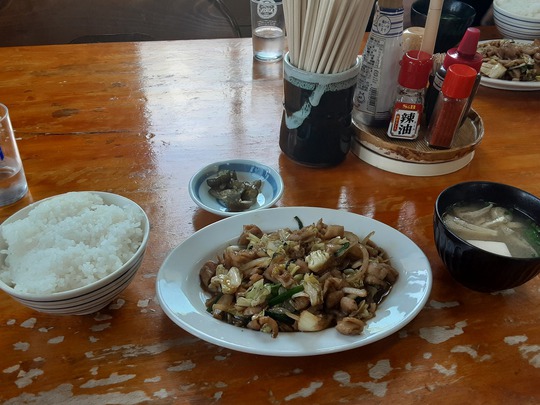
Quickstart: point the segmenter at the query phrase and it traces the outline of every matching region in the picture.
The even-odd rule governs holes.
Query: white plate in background
[[[495,79],[483,76],[481,78],[480,84],[486,87],[505,90],[518,91],[536,91],[540,90],[540,82],[538,81],[532,82],[534,81],[514,81],[499,79]],[[479,45],[491,42],[498,39],[479,41]],[[517,43],[529,43],[532,41],[517,40],[513,40]]]

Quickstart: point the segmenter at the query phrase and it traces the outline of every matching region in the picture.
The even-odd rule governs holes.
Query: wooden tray
[[[425,164],[429,164],[459,160],[465,157],[473,152],[483,138],[484,130],[483,122],[481,118],[475,111],[471,109],[466,120],[459,129],[457,134],[450,149],[439,149],[431,148],[425,140],[427,132],[426,127],[421,127],[419,135],[416,140],[400,140],[391,138],[386,135],[387,127],[370,127],[355,122],[356,139],[353,142],[353,153],[355,148],[354,144],[359,144],[365,148],[384,157],[401,161]]]

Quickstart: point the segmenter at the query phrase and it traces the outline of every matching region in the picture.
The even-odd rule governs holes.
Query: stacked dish
[[[494,20],[496,27],[505,38],[516,39],[533,40],[540,37],[540,6],[531,3],[527,4],[524,2],[519,3],[515,1],[511,1],[495,0],[493,4]]]

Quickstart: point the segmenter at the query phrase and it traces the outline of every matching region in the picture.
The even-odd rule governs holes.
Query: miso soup
[[[523,258],[539,257],[540,251],[540,227],[529,217],[517,210],[503,207],[493,203],[478,201],[470,203],[458,203],[449,208],[443,215],[443,222],[453,233],[472,244],[481,248],[502,255]]]

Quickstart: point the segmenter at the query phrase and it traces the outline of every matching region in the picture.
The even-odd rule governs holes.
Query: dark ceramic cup
[[[467,28],[471,26],[476,15],[475,9],[467,3],[453,0],[446,0],[443,4],[435,46],[434,53],[444,53],[449,49],[458,45],[462,38]],[[411,5],[411,22],[413,26],[425,27],[429,6],[429,0],[418,0]]]

